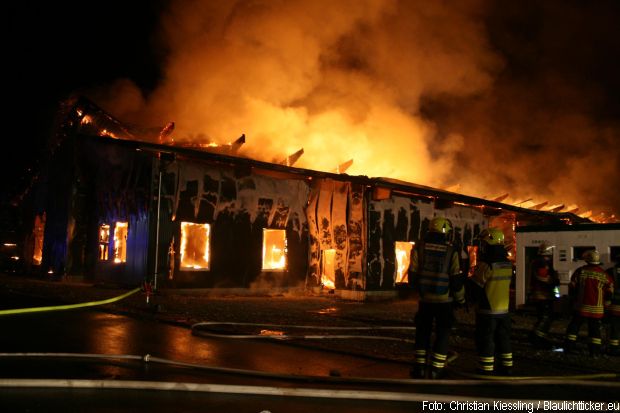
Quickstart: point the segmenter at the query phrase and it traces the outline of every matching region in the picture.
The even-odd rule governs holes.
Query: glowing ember
[[[263,261],[262,270],[284,270],[286,267],[286,258],[287,248],[285,230],[263,229]]]
[[[209,242],[210,236],[210,225],[187,222],[181,222],[181,236],[180,259],[180,265],[183,270],[209,270],[209,252],[210,246]]]
[[[260,331],[260,335],[263,336],[284,336],[284,332],[283,331],[273,330],[264,329]]]
[[[410,258],[412,249],[415,243],[411,242],[395,242],[395,249],[397,266],[396,270],[395,279],[395,283],[408,283],[408,271],[410,264]]]
[[[126,248],[127,244],[128,224],[127,222],[117,222],[115,226],[114,233],[114,263],[122,263],[126,262]]]
[[[105,136],[110,137],[116,139],[118,139],[118,137],[111,132],[106,129],[103,129],[99,132],[100,136]]]

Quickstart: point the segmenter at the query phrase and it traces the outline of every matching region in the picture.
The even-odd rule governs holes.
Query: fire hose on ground
[[[23,308],[0,310],[0,316],[42,312],[47,312],[71,310],[82,308],[92,307],[102,305],[113,303],[124,299],[142,290],[142,287],[138,287],[124,294],[111,298],[103,300],[80,303],[74,304],[39,307]]]
[[[51,388],[145,390],[174,391],[272,396],[392,401],[405,402],[420,402],[426,400],[442,401],[471,400],[471,397],[452,394],[427,394],[408,391],[381,391],[357,389],[330,389],[299,387],[216,384],[205,383],[120,380],[47,379],[0,379],[0,388]],[[392,385],[412,385],[416,384],[482,387],[492,385],[510,387],[534,384],[539,385],[575,385],[584,387],[620,389],[620,383],[612,382],[597,382],[581,379],[564,379],[539,377],[526,381],[515,381],[504,379],[498,381],[470,380],[426,380],[348,377],[314,376],[274,373],[262,371],[219,367],[171,360],[150,355],[61,353],[0,353],[0,359],[9,358],[30,358],[39,359],[48,358],[91,359],[98,360],[102,359],[136,361],[146,364],[155,363],[219,373],[313,383]],[[495,397],[491,399],[476,397],[477,401],[487,401],[508,400]],[[610,378],[608,374],[597,378]]]
[[[303,340],[355,339],[397,341],[414,344],[415,340],[386,336],[356,335],[307,335],[265,334],[252,335],[242,334],[220,334],[201,331],[200,327],[221,325],[251,327],[259,327],[289,329],[299,329],[333,331],[367,331],[390,330],[415,331],[415,327],[409,326],[379,326],[345,327],[300,325],[267,324],[259,323],[228,322],[197,322],[191,326],[192,335],[210,338],[249,339],[292,340],[298,339]],[[620,373],[601,373],[553,376],[492,376],[461,372],[448,366],[459,357],[455,352],[447,359],[448,369],[462,377],[487,380],[496,382],[503,381],[513,382],[518,381],[562,379],[560,380],[582,380],[615,379],[620,378]]]
[[[380,326],[346,327],[272,324],[232,322],[214,322],[199,322],[191,326],[192,334],[203,337],[218,338],[251,339],[294,340],[360,339],[398,341],[413,344],[415,340],[386,336],[360,335],[295,335],[275,334],[241,335],[219,334],[200,331],[200,327],[220,325],[298,329],[332,331],[374,331],[387,330],[414,331],[416,327],[408,326]],[[149,361],[181,366],[204,369],[217,372],[240,374],[283,379],[296,379],[315,381],[321,377],[291,375],[252,370],[234,369],[220,367],[208,366],[173,361],[150,356],[65,353],[0,353],[0,358],[17,357],[67,357],[90,358],[110,358]],[[620,378],[620,373],[603,373],[561,376],[518,376],[506,377],[484,376],[459,372],[452,369],[460,376],[477,379],[490,379],[496,383],[512,383],[520,381],[557,381],[576,380],[613,379]],[[147,303],[151,291],[146,285],[109,299],[75,304],[0,310],[0,316],[21,314],[70,310],[91,307],[113,303],[128,297],[144,289],[147,295]],[[330,380],[349,382],[398,383],[413,383],[410,379],[343,378],[330,376]],[[445,380],[453,384],[469,382],[471,380]],[[448,360],[448,364],[457,358],[459,354],[454,354]],[[425,380],[416,380],[418,384]],[[440,383],[436,379],[433,383]]]

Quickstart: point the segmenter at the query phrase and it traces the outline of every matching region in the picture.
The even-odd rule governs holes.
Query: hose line
[[[104,300],[87,302],[74,304],[39,307],[24,308],[0,310],[0,316],[9,315],[22,314],[26,313],[47,312],[70,310],[80,308],[90,307],[108,304],[119,301],[132,295],[140,291],[140,286],[128,292],[118,296]]]

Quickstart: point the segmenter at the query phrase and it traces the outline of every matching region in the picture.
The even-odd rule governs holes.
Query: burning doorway
[[[331,289],[335,289],[335,281],[336,251],[337,250],[333,249],[322,250],[321,280],[321,284],[325,287]]]
[[[410,264],[410,259],[412,250],[415,244],[414,242],[402,242],[398,241],[395,242],[396,268],[395,280],[395,284],[404,284],[408,283],[408,272]]]
[[[180,268],[183,270],[210,270],[210,225],[188,222],[181,222]]]

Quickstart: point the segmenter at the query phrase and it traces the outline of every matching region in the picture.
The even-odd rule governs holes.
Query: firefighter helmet
[[[483,242],[487,243],[489,245],[504,245],[504,234],[501,229],[495,227],[491,227],[482,231],[479,236],[479,239]]]
[[[447,234],[452,230],[452,226],[450,221],[446,218],[442,217],[434,217],[431,221],[429,227],[429,231]]]
[[[582,258],[585,261],[589,264],[601,264],[600,259],[600,253],[596,250],[588,250],[583,253]]]
[[[549,245],[545,243],[541,243],[538,250],[538,255],[545,256],[552,256],[553,254],[553,250],[554,246],[553,245]]]

